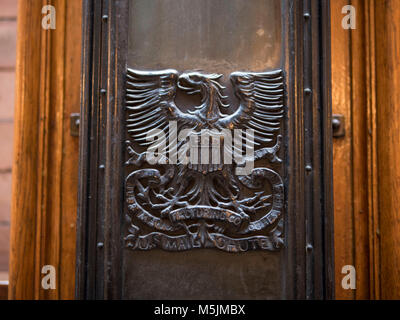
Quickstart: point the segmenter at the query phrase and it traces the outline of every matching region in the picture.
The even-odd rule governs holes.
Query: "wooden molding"
[[[377,150],[378,146],[377,133],[376,84],[375,23],[375,0],[354,0],[350,3],[356,8],[357,22],[355,30],[344,30],[340,24],[343,18],[342,7],[349,4],[348,1],[338,1],[332,2],[332,35],[333,75],[332,79],[333,87],[333,113],[343,114],[345,118],[346,137],[334,140],[334,179],[335,209],[336,295],[337,299],[376,299],[380,298],[379,253],[378,170]],[[344,265],[354,265],[357,272],[357,290],[344,290],[341,285],[343,276],[341,270]]]
[[[15,134],[14,151],[11,230],[10,278],[9,299],[55,299],[74,298],[75,263],[75,236],[78,141],[69,135],[69,113],[79,111],[79,101],[81,1],[77,0],[59,0],[47,1],[27,0],[19,2],[18,19],[18,33],[16,81]],[[41,286],[42,270],[43,265],[52,265],[56,268],[57,290],[43,290]],[[42,30],[42,6],[52,4],[56,9],[56,30]]]
[[[338,139],[334,139],[333,143],[334,217],[335,243],[335,290],[337,299],[354,299],[354,292],[347,290],[343,290],[341,284],[341,270],[344,265],[354,265],[354,238],[353,225],[352,202],[352,191],[351,138],[352,134],[351,119],[351,85],[350,31],[343,29],[341,23],[343,16],[341,12],[344,5],[348,4],[347,0],[331,1],[331,20],[332,64],[332,110],[333,114],[343,114],[345,121],[345,137]]]
[[[370,282],[370,299],[380,299],[379,256],[379,222],[378,199],[378,177],[377,142],[376,93],[376,65],[375,42],[375,15],[374,0],[370,0],[365,2],[365,30],[366,40],[365,44],[366,56],[366,93],[367,97],[366,101],[367,111],[367,146],[368,176],[368,205],[369,227],[369,258],[370,274],[369,278]]]
[[[400,36],[397,26],[400,20],[400,5],[398,1],[390,0],[353,0],[351,4],[357,9],[357,30],[340,30],[341,8],[346,2],[333,2],[333,21],[337,24],[333,28],[332,40],[337,46],[333,45],[333,57],[334,113],[344,113],[346,118],[346,137],[334,143],[335,226],[336,252],[336,294],[339,299],[400,299],[400,275],[398,265],[400,264],[399,235],[400,223],[399,192],[400,172],[397,168],[400,152],[400,133],[398,117],[400,102],[398,74],[400,70],[398,61]],[[341,289],[340,283],[343,276],[340,272],[342,264],[353,264],[357,271],[357,287],[355,291]]]
[[[373,138],[376,142],[376,148],[372,155],[376,157],[375,167],[377,166],[374,183],[378,183],[379,193],[375,193],[374,204],[380,210],[374,216],[373,233],[377,236],[373,243],[374,252],[380,253],[374,257],[375,276],[379,275],[380,280],[377,284],[381,299],[400,299],[400,293],[400,231],[400,195],[399,191],[400,185],[400,170],[398,166],[400,159],[400,122],[398,118],[400,111],[400,86],[399,75],[400,71],[399,56],[400,34],[399,26],[400,16],[400,2],[395,0],[378,0],[371,3],[371,8],[374,12],[374,18],[375,34],[373,38],[376,60],[374,68],[376,80],[373,84],[372,90],[376,90],[376,97],[375,108],[372,108],[371,115],[372,120],[376,117],[376,126],[373,132]]]
[[[349,30],[351,43],[350,48],[351,83],[350,87],[351,93],[351,98],[349,102],[351,105],[351,119],[350,119],[352,130],[351,156],[352,160],[352,208],[354,235],[354,264],[356,267],[356,281],[355,299],[370,299],[370,294],[369,237],[369,207],[368,198],[369,190],[365,187],[368,183],[369,178],[368,173],[369,162],[367,161],[368,149],[368,133],[367,128],[368,108],[366,108],[368,97],[366,74],[369,67],[368,62],[369,57],[366,49],[367,39],[367,31],[365,13],[368,4],[363,0],[354,0],[350,3],[356,8],[357,16],[357,21],[356,30]]]

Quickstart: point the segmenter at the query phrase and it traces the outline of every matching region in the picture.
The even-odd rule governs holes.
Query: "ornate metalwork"
[[[283,222],[284,188],[282,179],[278,173],[282,162],[279,155],[281,149],[285,94],[284,73],[280,70],[259,73],[245,72],[235,72],[229,77],[240,106],[231,114],[223,114],[222,110],[229,107],[221,81],[222,75],[193,72],[180,74],[175,70],[153,71],[141,71],[128,69],[126,84],[127,131],[131,139],[127,143],[128,158],[126,165],[130,168],[126,178],[126,196],[128,227],[125,239],[127,248],[145,250],[156,248],[172,251],[180,251],[196,248],[216,248],[229,252],[239,252],[258,249],[275,251],[283,246]],[[244,149],[254,144],[254,159],[256,166],[247,175],[237,175],[235,170],[244,164],[233,157],[231,163],[172,163],[171,158],[177,158],[182,147],[188,156],[191,151],[184,148],[187,141],[203,132],[224,132],[235,129],[253,130],[255,140],[240,136]],[[157,146],[169,151],[169,158],[163,159],[153,166],[146,162],[146,149],[154,143],[152,139],[161,133],[155,129],[175,138],[182,132],[186,132],[175,147],[169,138],[168,143]],[[201,98],[201,104],[184,113],[175,103],[177,89],[189,95],[198,94]],[[176,126],[172,128],[169,121],[176,121]]]

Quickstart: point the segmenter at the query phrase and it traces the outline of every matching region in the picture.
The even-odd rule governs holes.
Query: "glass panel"
[[[130,27],[128,64],[132,67],[151,69],[173,68],[182,71],[197,69],[201,69],[206,72],[229,74],[234,71],[262,71],[267,69],[280,67],[281,58],[281,21],[280,0],[136,0],[132,0],[130,4]]]

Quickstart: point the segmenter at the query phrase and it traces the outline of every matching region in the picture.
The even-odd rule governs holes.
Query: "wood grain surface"
[[[332,64],[332,114],[343,114],[345,118],[345,128],[346,134],[344,138],[334,139],[333,160],[334,190],[334,221],[335,243],[335,277],[336,299],[354,299],[354,292],[350,290],[343,290],[341,286],[341,270],[344,265],[354,265],[354,241],[353,222],[352,187],[352,176],[353,172],[352,159],[352,133],[351,110],[351,58],[350,43],[351,45],[350,31],[342,29],[342,7],[349,2],[345,0],[331,1],[331,20]]]
[[[400,92],[399,87],[400,57],[400,2],[396,0],[351,0],[357,11],[357,30],[344,30],[341,25],[343,7],[350,2],[345,0],[332,0],[331,4],[333,112],[345,115],[346,137],[334,140],[335,257],[336,299],[389,299],[400,298],[400,192],[400,171],[396,168],[400,155],[400,122],[396,119],[400,108]],[[79,87],[81,48],[81,0],[23,0],[19,5],[17,56],[15,128],[11,238],[10,288],[9,293],[11,299],[68,299],[74,297],[75,277],[75,236],[78,141],[69,135],[69,113],[79,111]],[[41,290],[41,266],[52,263],[57,269],[57,289],[53,291]],[[46,31],[41,29],[41,7],[49,2],[57,9],[57,30]],[[342,275],[341,270],[344,265],[355,265],[357,272],[357,290],[345,290],[341,287]]]
[[[2,282],[1,291],[7,292],[6,283],[8,280],[9,258],[9,250],[11,203],[11,187],[13,138],[13,121],[14,107],[16,44],[17,22],[17,1],[4,0],[0,2],[0,153],[2,156],[0,159],[0,282]],[[0,299],[5,298],[4,294],[0,294]]]
[[[340,10],[348,1],[331,1],[332,6],[333,112],[344,114],[346,119],[346,137],[334,141],[335,234],[336,272],[336,299],[400,299],[400,209],[400,173],[396,165],[400,157],[400,122],[397,117],[400,100],[399,80],[400,64],[400,32],[398,27],[400,22],[400,2],[395,0],[354,0],[350,3],[356,8],[357,18],[357,28],[353,30],[344,30],[339,22],[344,16]],[[357,290],[343,290],[341,269],[344,264],[355,265],[357,273]]]
[[[75,230],[77,193],[78,153],[78,140],[70,136],[69,116],[71,112],[79,112],[80,107],[79,100],[80,92],[79,87],[81,43],[81,0],[60,0],[48,1],[26,0],[20,2],[18,11],[17,78],[16,97],[14,159],[11,234],[10,279],[9,299],[70,299],[74,297],[75,267],[75,247],[76,241]],[[56,8],[56,30],[44,30],[41,26],[42,16],[42,5],[51,4]],[[42,270],[43,265],[53,265],[56,269],[56,290],[43,290],[41,286]]]
[[[400,109],[400,15],[400,2],[396,0],[376,0],[375,5],[376,51],[377,60],[376,64],[377,122],[377,141],[378,147],[377,151],[378,165],[379,195],[379,227],[376,231],[380,238],[380,273],[381,281],[380,294],[382,299],[400,299],[400,293],[400,170],[398,166],[400,159],[400,123],[399,119]]]

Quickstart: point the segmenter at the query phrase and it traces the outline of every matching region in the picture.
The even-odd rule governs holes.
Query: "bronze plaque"
[[[92,19],[85,26],[86,42],[84,53],[83,101],[81,139],[81,173],[78,269],[78,297],[138,299],[267,299],[329,297],[331,293],[330,186],[330,136],[326,126],[329,116],[329,102],[326,30],[321,30],[321,19],[326,16],[327,4],[312,0],[297,1],[283,0],[103,0],[101,6],[92,0],[86,0],[86,15]]]
[[[270,166],[283,161],[277,156],[281,153],[282,133],[281,123],[284,115],[285,91],[284,73],[279,69],[282,53],[280,0],[246,2],[242,1],[150,0],[131,0],[130,5],[130,27],[128,64],[140,70],[128,69],[126,86],[127,130],[132,141],[128,140],[128,165],[143,166],[148,148],[160,149],[157,164],[162,164],[160,168],[130,170],[126,180],[126,197],[131,225],[126,239],[128,248],[147,250],[158,247],[169,251],[182,251],[194,248],[217,248],[229,252],[240,252],[254,249],[277,250],[282,244],[282,216],[284,189],[281,175]],[[249,169],[238,166],[238,161],[243,159],[242,148],[253,154],[247,156]],[[182,157],[186,148],[187,160]],[[254,169],[256,160],[259,165]]]
[[[126,280],[143,284],[138,291],[125,293],[130,297],[161,298],[166,295],[177,299],[189,296],[196,298],[229,297],[223,287],[235,286],[230,295],[236,298],[278,298],[280,270],[280,254],[260,253],[250,256],[239,254],[251,250],[278,251],[283,245],[283,219],[284,187],[280,172],[281,163],[282,123],[285,107],[285,79],[281,69],[282,45],[280,0],[235,1],[157,0],[130,0],[130,28],[128,66],[133,68],[127,70],[126,95],[129,166],[126,182],[127,213],[129,225],[125,239],[127,248],[137,250],[158,249],[177,252],[163,256],[158,252],[137,257],[132,253],[126,253],[127,269]],[[156,165],[151,168],[141,168],[146,161],[146,151],[153,146],[160,152]],[[237,163],[245,148],[254,148],[245,165]],[[265,290],[253,285],[249,291],[247,282],[265,283],[265,274],[271,279]],[[146,281],[142,275],[156,265],[158,270],[153,270],[151,280]],[[196,288],[195,281],[207,283],[211,277],[210,288]],[[209,249],[216,249],[240,256],[234,257]],[[180,252],[202,248],[204,252]],[[184,287],[177,290],[177,283],[187,283]],[[197,260],[197,267],[193,266],[190,260]],[[179,261],[181,267],[170,266]],[[150,282],[160,287],[156,291]]]

